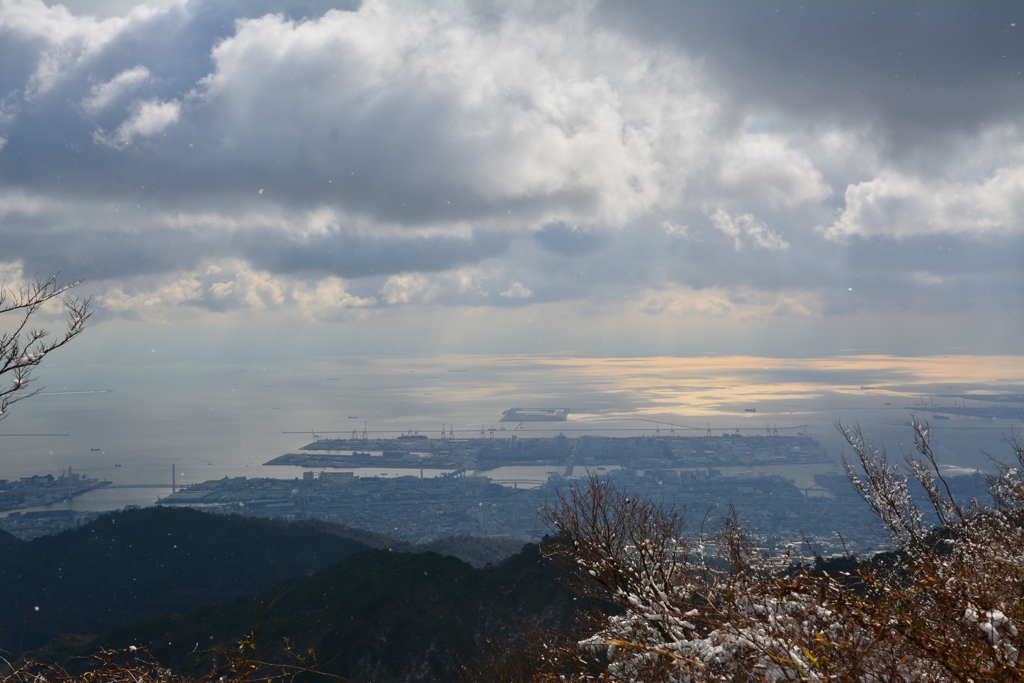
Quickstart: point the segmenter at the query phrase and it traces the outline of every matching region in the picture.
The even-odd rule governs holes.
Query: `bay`
[[[949,419],[935,419],[945,406],[992,404],[942,396],[1024,392],[1024,360],[1019,356],[906,358],[871,356],[800,359],[738,357],[613,359],[525,355],[517,356],[444,356],[409,358],[334,357],[272,363],[96,365],[40,367],[39,374],[45,392],[16,406],[0,425],[0,479],[72,471],[122,484],[170,484],[172,463],[178,485],[230,476],[294,478],[303,468],[268,467],[261,464],[323,436],[395,437],[407,432],[437,437],[444,427],[459,437],[521,437],[593,434],[607,436],[722,434],[810,433],[838,460],[845,444],[834,423],[861,424],[875,442],[897,455],[913,446],[907,422],[913,414],[932,421],[939,457],[956,472],[992,467],[984,452],[997,456],[1008,452],[1004,438],[1020,421],[947,415]],[[81,497],[72,505],[78,509],[151,503],[167,492],[161,489],[114,489]],[[512,408],[570,408],[569,420],[556,423],[501,423],[502,411]],[[415,474],[420,471],[366,469],[357,476]]]

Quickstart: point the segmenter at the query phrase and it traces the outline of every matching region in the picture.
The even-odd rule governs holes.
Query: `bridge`
[[[102,488],[115,489],[128,489],[151,488],[180,488],[181,485],[175,486],[171,486],[173,485],[168,483],[166,484],[111,484]]]

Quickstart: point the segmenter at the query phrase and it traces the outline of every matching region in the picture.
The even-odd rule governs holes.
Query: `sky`
[[[381,2],[197,1],[152,3],[90,2],[0,2],[0,278],[9,285],[58,273],[92,299],[95,313],[89,332],[74,343],[79,357],[194,359],[287,358],[324,354],[539,353],[597,357],[732,354],[792,358],[843,355],[1020,354],[1024,316],[1024,5],[1019,2]]]

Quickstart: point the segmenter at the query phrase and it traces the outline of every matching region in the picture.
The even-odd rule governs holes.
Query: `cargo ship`
[[[502,413],[502,417],[499,422],[541,422],[566,421],[570,410],[569,408],[552,409],[527,409],[519,407],[506,410]]]

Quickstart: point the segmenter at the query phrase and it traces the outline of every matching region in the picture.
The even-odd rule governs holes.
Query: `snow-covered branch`
[[[898,551],[869,559],[803,566],[759,552],[746,538],[739,519],[725,517],[712,534],[686,538],[680,533],[679,514],[615,489],[611,483],[592,476],[586,488],[575,489],[542,514],[558,536],[547,554],[574,577],[583,592],[619,606],[579,647],[604,654],[609,664],[598,678],[580,673],[570,680],[673,681],[684,683],[734,681],[890,683],[1024,680],[1019,655],[1024,629],[1024,450],[1015,434],[1009,439],[1017,462],[1003,465],[988,479],[994,505],[954,500],[933,453],[929,424],[913,420],[916,454],[905,457],[905,469],[923,488],[940,521],[936,527],[927,523],[912,494],[907,476],[867,441],[859,427],[839,427],[855,453],[846,463],[848,476],[895,542]]]

